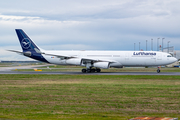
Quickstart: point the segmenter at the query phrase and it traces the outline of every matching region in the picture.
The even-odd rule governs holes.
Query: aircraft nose
[[[178,61],[178,59],[174,57],[174,62]]]

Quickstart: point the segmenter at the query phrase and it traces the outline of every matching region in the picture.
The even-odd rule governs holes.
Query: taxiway
[[[14,71],[12,70],[19,69],[32,69],[41,67],[45,66],[49,66],[49,64],[45,65],[38,65],[32,66],[34,65],[30,66],[18,66],[4,67],[0,67],[0,74],[42,74],[57,75],[180,75],[180,72],[163,72],[159,73],[155,72],[108,72],[92,73],[84,73],[80,72],[82,70],[79,68],[69,68],[72,69],[79,69],[79,72],[54,72],[52,71],[53,72],[37,71]],[[48,68],[43,68],[46,69]],[[63,69],[65,68],[60,68]],[[42,67],[41,69],[43,69]],[[67,69],[66,67],[65,69]]]
[[[52,74],[57,75],[180,75],[180,72],[163,72],[159,73],[153,72],[106,72],[94,73],[90,73],[74,72],[41,72],[43,71],[39,72],[35,71],[30,72],[26,72],[12,71],[0,71],[0,74],[45,74],[54,75]]]

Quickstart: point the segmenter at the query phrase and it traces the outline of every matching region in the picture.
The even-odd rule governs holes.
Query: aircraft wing
[[[87,61],[100,62],[107,62],[114,63],[118,61],[104,59],[100,59],[88,58],[82,58],[82,61]]]
[[[109,60],[105,59],[101,59],[89,58],[90,57],[86,58],[84,58],[84,57],[80,59],[83,61],[87,61],[100,62],[107,62],[114,63],[118,61]],[[60,58],[63,57],[67,59],[76,58],[80,58],[76,55],[70,55],[72,56],[66,55],[61,55],[63,54],[60,55],[48,53],[42,52],[44,53],[40,53],[43,54],[51,56],[60,57]]]
[[[60,57],[58,58],[64,57],[68,59],[73,58],[78,58],[74,56],[64,55],[60,55],[47,53],[40,53],[43,54],[51,56]]]
[[[79,58],[78,56],[76,55],[70,55],[56,54],[48,53],[47,51],[44,51],[40,53],[42,54],[52,56],[53,56],[57,57],[62,58],[62,57],[66,59]],[[80,58],[82,61],[86,61],[90,62],[88,61],[99,62],[105,62],[116,63],[117,61],[110,60],[104,59],[98,59],[86,57],[84,57]]]
[[[42,52],[36,49],[35,50],[35,51],[41,54],[48,55],[49,56],[53,56],[59,58],[71,59],[72,58],[77,58],[77,55],[72,55],[58,54],[54,54],[54,53],[43,50],[42,51]]]
[[[105,59],[98,59],[92,58],[86,57],[88,58],[84,57],[80,59],[83,61],[87,61],[100,62],[107,62],[114,63],[118,61],[109,60]],[[48,53],[45,52],[40,53],[43,54],[51,56],[60,57],[60,58],[63,57],[67,59],[76,58],[80,58],[76,55],[65,55],[59,54],[61,55]]]

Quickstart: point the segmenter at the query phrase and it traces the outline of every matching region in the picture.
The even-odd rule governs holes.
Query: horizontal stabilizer
[[[12,50],[8,50],[6,51],[14,52],[22,54],[24,53],[22,51]]]
[[[31,52],[27,51],[28,52],[24,52],[13,50],[8,50],[6,51],[14,52],[18,53],[18,54],[27,56],[31,56]]]

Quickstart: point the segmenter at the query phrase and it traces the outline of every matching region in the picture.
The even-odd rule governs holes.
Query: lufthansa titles
[[[146,56],[150,55],[153,56],[151,55],[156,56],[156,53],[148,52],[134,52],[133,55],[138,56]]]

